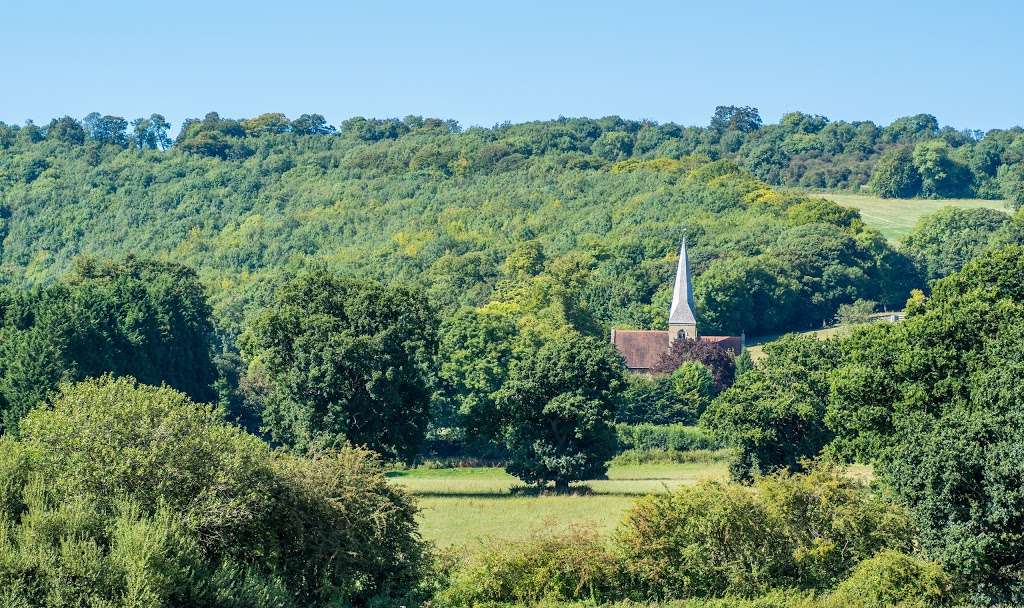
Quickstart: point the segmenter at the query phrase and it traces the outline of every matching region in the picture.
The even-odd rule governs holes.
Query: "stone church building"
[[[702,336],[698,334],[696,308],[694,301],[686,244],[684,239],[680,251],[667,330],[631,330],[611,329],[611,341],[623,357],[627,369],[635,373],[649,373],[664,353],[668,351],[675,340],[682,337],[690,339],[717,343],[735,354],[741,353],[745,345],[744,336]]]

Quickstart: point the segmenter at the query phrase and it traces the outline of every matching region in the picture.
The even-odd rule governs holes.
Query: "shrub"
[[[425,561],[424,547],[415,529],[415,510],[407,496],[386,481],[375,456],[364,450],[347,448],[308,459],[275,454],[259,440],[223,422],[212,408],[196,405],[175,390],[138,385],[134,380],[105,377],[62,387],[51,408],[33,410],[24,420],[19,441],[6,439],[0,465],[0,587],[20,605],[193,606],[268,606],[351,605],[397,601],[417,590]]]
[[[618,584],[618,565],[601,538],[590,532],[574,531],[564,535],[537,537],[525,541],[508,544],[494,544],[469,559],[452,577],[450,586],[435,599],[439,606],[475,606],[501,602],[532,605],[540,600],[605,602],[620,597]]]
[[[734,595],[753,597],[773,589],[790,587],[808,590],[827,590],[848,574],[859,562],[886,548],[906,548],[913,533],[907,516],[834,468],[823,466],[807,475],[779,474],[759,480],[753,488],[710,481],[665,495],[649,496],[637,502],[615,535],[630,590],[639,599],[667,599]]]
[[[843,581],[829,597],[826,606],[838,608],[885,608],[895,606],[906,608],[922,608],[946,605],[950,598],[950,580],[939,565],[895,551],[887,550],[861,563],[847,580]]]

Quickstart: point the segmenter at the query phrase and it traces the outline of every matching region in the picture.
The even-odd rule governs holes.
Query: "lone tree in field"
[[[511,455],[506,471],[528,483],[542,485],[553,482],[557,491],[566,491],[572,481],[601,477],[606,473],[608,460],[615,454],[615,436],[610,424],[615,414],[615,396],[622,386],[622,361],[610,345],[596,339],[577,335],[560,335],[512,363],[507,381],[495,395],[499,432]]]
[[[263,414],[265,426],[274,441],[301,450],[338,446],[347,442],[368,447],[387,456],[410,460],[417,452],[428,422],[429,386],[436,347],[436,318],[423,296],[407,289],[345,279],[321,269],[299,278],[280,289],[275,303],[256,320],[243,337],[243,355],[266,372],[273,393]]]

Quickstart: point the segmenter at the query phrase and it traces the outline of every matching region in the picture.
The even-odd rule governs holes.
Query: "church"
[[[641,374],[649,374],[664,353],[668,351],[675,339],[682,338],[716,343],[736,354],[741,353],[745,346],[745,336],[699,336],[697,329],[697,319],[692,287],[686,244],[684,239],[679,255],[667,330],[633,330],[611,329],[611,342],[622,356],[629,371]]]

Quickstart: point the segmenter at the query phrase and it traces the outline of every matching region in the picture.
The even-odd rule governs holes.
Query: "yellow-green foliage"
[[[452,572],[449,586],[436,600],[442,606],[555,605],[559,602],[666,602],[664,606],[715,606],[812,607],[839,606],[828,594],[839,585],[837,594],[873,584],[866,597],[930,601],[944,579],[936,567],[892,551],[910,550],[911,528],[907,515],[837,469],[823,465],[806,475],[778,475],[762,479],[752,487],[714,481],[639,500],[610,539],[578,532],[557,536],[538,536],[525,541],[488,546]],[[904,596],[895,590],[903,580],[909,585]]]
[[[670,599],[735,594],[752,597],[774,588],[828,589],[847,575],[857,563],[888,547],[905,548],[913,533],[907,516],[834,468],[821,466],[808,475],[778,475],[760,479],[753,488],[711,481],[679,490],[670,495],[650,496],[638,502],[616,534],[631,587],[643,597]]]
[[[828,599],[827,606],[837,608],[931,608],[948,604],[951,597],[951,580],[938,564],[897,552],[887,550],[861,563],[848,579],[842,582]]]
[[[278,608],[403,602],[418,589],[425,557],[414,522],[415,509],[406,494],[385,480],[376,458],[364,450],[346,449],[309,459],[277,455],[258,439],[223,422],[213,408],[193,404],[180,392],[107,377],[63,387],[51,406],[35,410],[26,417],[19,440],[3,439],[0,452],[0,606],[55,607],[273,606]]]
[[[582,531],[574,531],[562,536],[538,536],[525,541],[494,545],[467,559],[467,563],[454,573],[450,586],[437,597],[436,603],[443,606],[475,606],[491,602],[509,602],[528,605],[533,605],[544,600],[587,600],[600,603],[620,597],[619,580],[620,567],[601,537]]]

